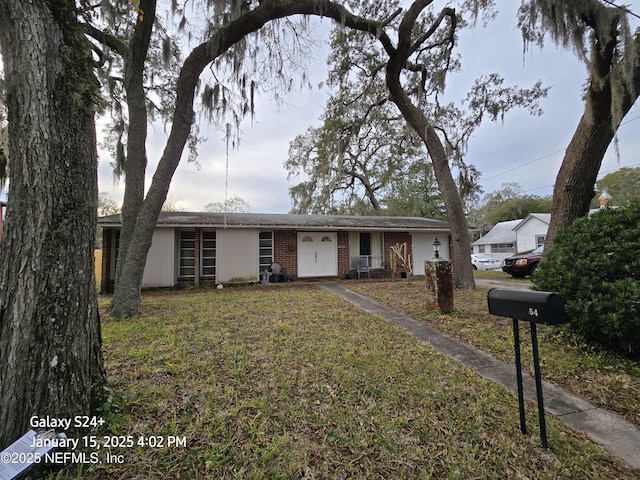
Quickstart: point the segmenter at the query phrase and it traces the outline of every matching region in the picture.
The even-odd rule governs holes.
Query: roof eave
[[[451,229],[446,226],[404,226],[400,225],[386,226],[343,226],[329,225],[325,226],[287,225],[273,225],[269,224],[245,225],[234,225],[195,223],[186,224],[182,223],[173,223],[169,224],[159,224],[154,228],[211,228],[234,229],[260,229],[283,230],[318,231],[428,231],[447,232]],[[121,222],[110,222],[108,223],[99,223],[98,226],[105,228],[122,228]]]

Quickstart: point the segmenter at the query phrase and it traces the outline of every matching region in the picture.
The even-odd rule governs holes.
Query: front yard
[[[317,286],[277,286],[144,294],[141,317],[122,322],[103,317],[104,354],[110,381],[120,394],[120,412],[108,415],[110,429],[103,432],[137,438],[150,435],[185,439],[177,446],[115,448],[125,463],[87,467],[77,477],[94,479],[103,478],[270,478],[399,478],[640,478],[595,444],[548,415],[549,451],[541,450],[536,424],[526,437],[519,432],[517,400],[511,393],[472,373],[396,327],[362,311]],[[420,282],[411,282],[350,282],[348,286],[463,336],[479,337],[503,357],[511,359],[510,330],[498,320],[487,320],[482,290],[457,299],[457,314],[433,317],[419,308]],[[544,375],[556,371],[547,345],[554,339],[548,334],[541,338]],[[579,358],[593,370],[591,354]],[[604,377],[608,371],[604,357],[600,368]],[[534,418],[535,407],[529,404],[528,418]],[[574,369],[565,376],[568,383],[576,373]],[[480,335],[473,323],[488,331]],[[77,478],[70,470],[65,478]]]
[[[576,342],[565,327],[553,327],[538,325],[538,334],[542,374],[545,378],[574,393],[584,397],[597,406],[618,412],[636,425],[640,425],[640,364],[599,350],[594,347]],[[423,301],[425,285],[420,279],[411,282],[373,283],[348,284],[348,287],[381,303],[423,321],[456,338],[461,339],[506,362],[514,363],[514,355],[512,321],[489,315],[487,304],[487,288],[478,287],[476,291],[457,291],[454,300],[455,312],[451,315],[437,315],[427,309]],[[523,367],[533,376],[533,366],[529,328],[525,323],[520,330]],[[499,279],[505,275],[500,272],[482,272],[501,274],[481,278]]]

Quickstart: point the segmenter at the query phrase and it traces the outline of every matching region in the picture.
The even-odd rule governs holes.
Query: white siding
[[[424,275],[424,264],[425,260],[431,260],[435,258],[432,244],[436,236],[441,243],[439,252],[440,258],[449,260],[450,256],[448,242],[448,233],[433,234],[431,233],[412,233],[411,236],[412,245],[413,273],[415,275]]]
[[[169,228],[156,229],[153,234],[151,246],[148,253],[142,281],[142,287],[145,288],[174,286],[176,277],[174,257],[175,253],[175,234],[173,229]]]
[[[535,249],[537,247],[536,240],[536,235],[546,235],[548,228],[548,224],[535,217],[529,217],[526,222],[524,222],[517,228],[517,248],[518,252],[523,252]]]
[[[259,230],[241,229],[216,229],[216,256],[217,274],[216,279],[218,283],[228,282],[232,279],[240,279],[257,281],[259,272]]]

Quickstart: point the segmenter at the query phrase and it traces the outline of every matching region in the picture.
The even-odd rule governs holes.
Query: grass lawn
[[[523,283],[530,284],[531,282],[531,277],[521,278],[516,278],[500,270],[493,269],[495,270],[474,270],[474,278],[479,279],[500,280],[513,282],[518,283]]]
[[[565,327],[539,325],[537,329],[543,377],[576,394],[584,397],[597,406],[618,412],[636,425],[640,425],[640,363],[601,351],[594,347],[577,342]],[[456,338],[463,340],[507,362],[515,363],[514,354],[512,320],[488,315],[487,299],[488,288],[478,287],[476,291],[456,291],[454,301],[455,312],[450,315],[439,315],[427,309],[423,301],[425,285],[422,279],[409,282],[389,282],[353,283],[345,285],[353,290],[370,297],[383,304],[421,320]],[[533,364],[529,328],[526,323],[521,323],[522,362],[525,369],[533,376]],[[501,272],[481,272],[502,275],[484,276],[479,278],[501,279],[505,274]]]
[[[56,478],[161,479],[248,478],[252,479],[491,478],[622,478],[640,478],[605,451],[552,417],[547,417],[550,451],[540,449],[534,405],[528,405],[529,435],[520,434],[517,400],[514,395],[465,369],[398,328],[360,310],[319,287],[307,286],[273,286],[144,294],[141,317],[125,321],[103,318],[104,355],[110,381],[121,395],[119,413],[109,417],[109,428],[99,435],[183,437],[186,445],[177,446],[114,448],[111,452],[123,455],[124,463],[86,467],[79,474],[68,469]],[[417,307],[418,282],[352,283],[348,285],[431,321],[431,316]],[[487,326],[488,318],[478,308],[483,291],[458,300],[458,314],[434,319],[435,324],[452,326],[458,317]],[[495,326],[506,338],[498,340],[488,334],[482,335],[508,358],[508,329]],[[547,336],[541,338],[544,373],[548,372]]]

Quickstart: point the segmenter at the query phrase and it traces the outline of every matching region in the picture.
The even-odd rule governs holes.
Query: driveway
[[[490,279],[475,279],[476,286],[481,286],[489,288],[495,288],[513,290],[530,290],[533,284],[529,281],[524,282],[522,281],[496,280]]]

